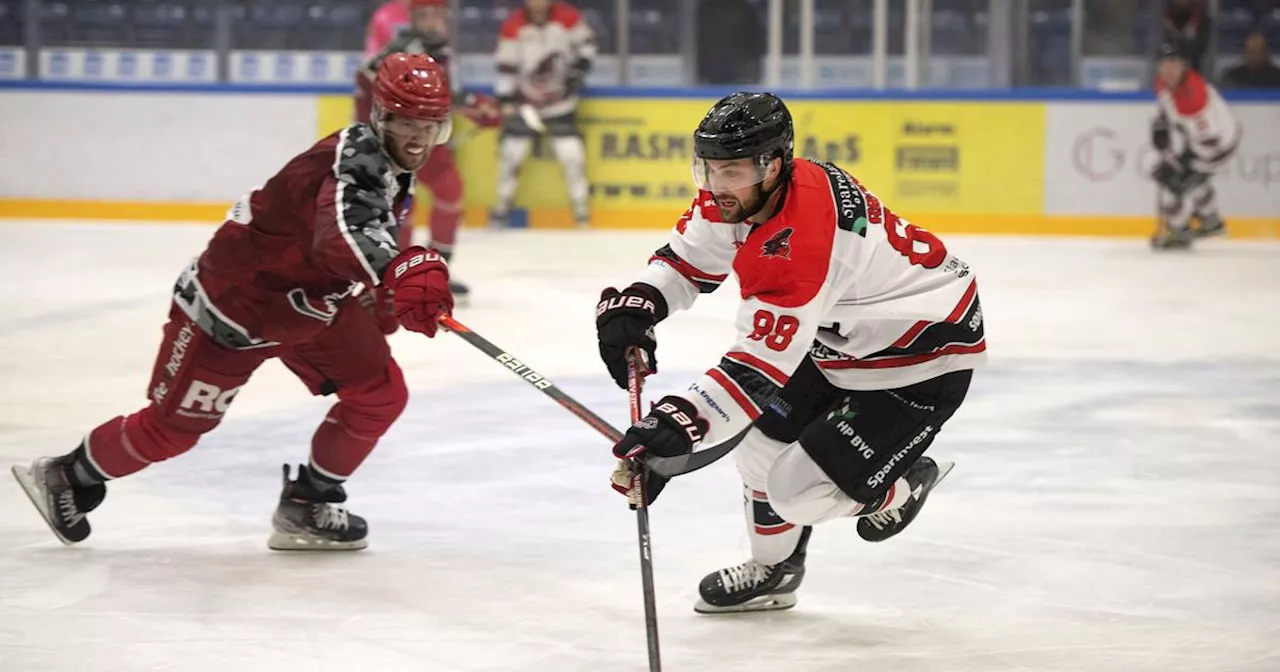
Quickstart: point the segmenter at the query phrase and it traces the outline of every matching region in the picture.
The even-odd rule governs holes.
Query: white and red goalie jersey
[[[1191,167],[1198,172],[1209,173],[1221,166],[1237,148],[1241,137],[1242,127],[1217,90],[1196,71],[1189,70],[1181,85],[1171,90],[1158,80],[1156,86],[1159,114],[1179,129],[1186,142],[1186,147],[1194,156]]]
[[[546,21],[540,24],[533,22],[526,7],[522,7],[512,12],[501,28],[495,57],[498,74],[494,92],[500,102],[527,103],[536,108],[543,117],[556,117],[572,112],[578,104],[577,92],[596,55],[597,49],[594,34],[578,10],[565,2],[556,1],[551,4]]]
[[[720,223],[717,208],[709,192],[701,192],[675,228],[670,243],[656,252],[639,281],[659,289],[672,312],[690,307],[699,294],[715,290],[732,270],[740,282],[742,300],[736,319],[738,340],[717,365],[694,382],[685,395],[711,424],[705,440],[713,444],[734,435],[756,417],[807,356],[812,358],[835,386],[851,390],[884,390],[915,384],[949,372],[975,368],[985,363],[985,339],[974,274],[933,235],[894,215],[845,171],[831,164],[797,159],[781,211],[763,225]]]

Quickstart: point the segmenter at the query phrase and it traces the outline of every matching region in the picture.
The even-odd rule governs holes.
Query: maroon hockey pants
[[[118,478],[138,471],[153,463],[179,455],[193,447],[202,435],[218,426],[242,386],[264,361],[277,357],[306,384],[313,394],[335,393],[338,399],[316,431],[311,444],[311,465],[321,474],[340,481],[352,474],[403,410],[408,399],[402,374],[375,319],[355,301],[344,304],[330,326],[305,343],[246,350],[227,350],[210,339],[176,305],[172,307],[148,389],[151,404],[128,417],[116,417],[92,430],[86,439],[86,451],[94,467],[105,477]]]

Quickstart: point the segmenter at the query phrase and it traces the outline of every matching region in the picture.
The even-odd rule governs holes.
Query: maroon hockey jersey
[[[383,269],[397,254],[396,233],[412,192],[412,174],[397,172],[379,140],[368,126],[357,124],[326,137],[290,161],[275,176],[236,203],[203,252],[182,274],[175,287],[175,302],[213,338],[226,347],[241,349],[307,341],[332,322],[341,303],[349,298],[360,283],[370,287],[380,283]]]

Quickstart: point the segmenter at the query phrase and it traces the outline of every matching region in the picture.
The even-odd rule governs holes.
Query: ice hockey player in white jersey
[[[655,325],[721,285],[731,271],[738,277],[742,298],[736,317],[738,340],[721,359],[680,394],[663,397],[612,449],[616,457],[681,455],[702,444],[715,445],[750,427],[734,453],[743,486],[752,557],[744,563],[709,573],[701,582],[697,612],[778,610],[795,605],[812,525],[852,517],[858,534],[867,541],[882,541],[899,533],[916,518],[932,488],[951,466],[922,455],[965,398],[973,370],[985,361],[984,326],[973,274],[937,237],[894,214],[848,173],[832,164],[793,158],[794,132],[791,117],[782,100],[770,93],[735,93],[714,104],[694,133],[694,173],[699,193],[674,228],[669,244],[656,251],[638,281],[623,290],[605,289],[596,310],[600,355],[619,386],[627,385],[626,356],[632,348],[643,352],[650,372],[657,372]],[[621,465],[613,477],[614,488],[639,502]],[[652,476],[646,490],[652,500],[665,484]],[[853,529],[837,525],[832,534],[853,534]]]
[[[505,228],[518,185],[518,173],[536,138],[545,133],[550,137],[551,148],[562,168],[576,222],[580,226],[588,225],[589,186],[585,175],[586,149],[578,130],[576,116],[580,92],[596,55],[597,48],[593,32],[577,9],[559,0],[525,0],[524,6],[513,11],[501,28],[495,58],[498,71],[495,90],[504,118],[500,131],[499,150],[498,202],[491,214],[491,224],[498,228]]]
[[[1184,42],[1171,41],[1163,44],[1159,50],[1156,86],[1158,111],[1152,127],[1152,144],[1162,157],[1152,174],[1158,186],[1161,224],[1152,240],[1153,247],[1160,249],[1189,247],[1193,238],[1217,235],[1226,232],[1219,210],[1211,176],[1227,164],[1239,145],[1243,129],[1217,90],[1189,65],[1189,57]],[[1198,230],[1190,228],[1193,218],[1199,221]]]

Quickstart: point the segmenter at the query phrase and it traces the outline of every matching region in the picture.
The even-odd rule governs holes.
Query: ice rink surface
[[[609,446],[582,423],[455,337],[397,333],[392,344],[414,393],[408,409],[349,485],[351,509],[371,520],[371,547],[354,554],[280,554],[265,548],[283,462],[305,461],[310,434],[328,406],[272,362],[243,390],[222,426],[186,455],[111,485],[88,543],[66,549],[53,538],[6,471],[9,464],[70,450],[94,424],[141,407],[173,279],[212,231],[207,226],[0,224],[0,463],[0,668],[3,672],[471,670],[618,671],[647,669],[633,515],[608,487]],[[1280,660],[1280,246],[1212,241],[1187,254],[1152,254],[1143,241],[948,237],[948,245],[978,273],[992,361],[930,451],[959,463],[908,532],[879,546],[862,542],[850,520],[816,528],[797,608],[771,614],[701,616],[691,610],[703,574],[747,558],[739,483],[730,459],[671,484],[651,514],[664,663],[667,670],[996,672],[1275,672]],[[620,425],[626,421],[625,395],[607,379],[595,353],[593,308],[601,286],[629,283],[666,233],[464,232],[455,274],[474,286],[472,305],[457,316]],[[659,327],[661,373],[645,391],[649,400],[682,388],[732,343],[733,283]]]

